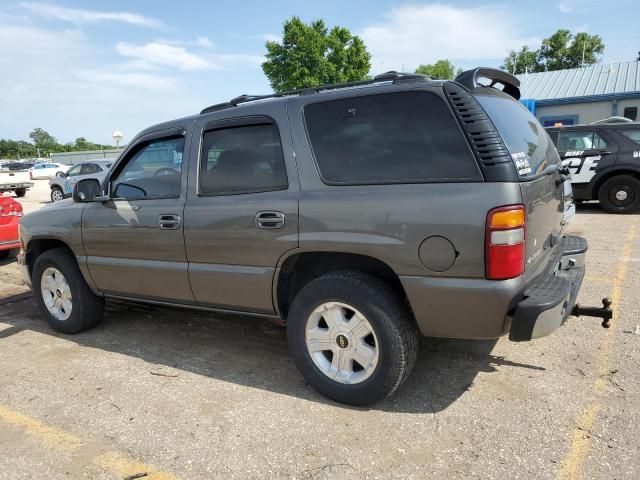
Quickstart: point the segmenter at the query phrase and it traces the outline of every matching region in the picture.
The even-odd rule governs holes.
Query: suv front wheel
[[[289,313],[287,323],[289,347],[298,368],[308,383],[322,394],[336,401],[353,405],[370,405],[391,394],[406,380],[416,361],[419,343],[416,329],[407,306],[397,294],[378,278],[359,272],[332,272],[313,280],[303,287],[294,300]]]
[[[32,285],[36,300],[48,324],[56,331],[69,334],[77,333],[93,327],[102,319],[104,307],[104,299],[94,294],[87,285],[73,255],[65,249],[59,248],[46,251],[37,258],[32,275]]]

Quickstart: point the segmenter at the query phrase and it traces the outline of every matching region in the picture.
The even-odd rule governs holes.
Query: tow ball
[[[613,313],[612,309],[610,307],[612,302],[610,298],[603,298],[602,301],[603,307],[583,307],[576,303],[572,310],[571,315],[578,317],[583,316],[602,318],[603,320],[601,325],[605,328],[610,328],[610,320],[612,319]]]

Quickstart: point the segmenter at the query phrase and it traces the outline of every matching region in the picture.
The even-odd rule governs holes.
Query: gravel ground
[[[14,263],[0,264],[0,479],[120,479],[147,472],[145,479],[273,478],[324,479],[407,478],[522,479],[581,478],[640,479],[640,303],[637,296],[640,286],[640,215],[618,216],[604,214],[595,203],[581,206],[569,230],[589,239],[588,272],[578,301],[597,306],[603,296],[612,296],[616,313],[611,329],[605,331],[595,319],[574,319],[549,337],[528,343],[424,339],[414,374],[393,397],[370,408],[350,408],[327,400],[305,385],[287,354],[284,330],[260,320],[109,301],[105,321],[95,329],[75,336],[57,335],[42,321]],[[37,208],[48,198],[47,182],[39,182],[22,202],[26,210]]]

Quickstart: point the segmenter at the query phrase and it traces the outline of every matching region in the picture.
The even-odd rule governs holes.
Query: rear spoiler
[[[479,87],[486,86],[493,87],[497,84],[502,85],[502,91],[507,94],[518,100],[520,99],[520,81],[514,76],[502,70],[490,68],[479,67],[471,70],[466,71],[457,76],[454,81],[466,87],[471,91]],[[479,82],[481,78],[489,79],[491,83],[487,85]]]

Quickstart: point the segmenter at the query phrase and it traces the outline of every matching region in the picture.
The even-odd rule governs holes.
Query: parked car
[[[394,392],[408,376],[417,358],[419,335],[476,339],[497,338],[506,333],[512,341],[525,341],[551,334],[573,314],[586,313],[574,304],[583,279],[587,242],[579,237],[562,235],[566,198],[559,157],[543,126],[518,102],[518,80],[504,71],[480,68],[461,74],[456,81],[433,81],[423,75],[388,73],[371,80],[261,97],[244,96],[204,109],[200,114],[144,129],[127,147],[103,181],[88,178],[75,184],[73,199],[55,203],[23,217],[20,234],[26,251],[18,256],[45,319],[57,332],[76,333],[99,323],[107,297],[262,316],[286,324],[290,350],[301,373],[315,389],[334,400],[357,405],[371,404]],[[608,319],[612,311],[606,307],[588,313]]]
[[[8,170],[0,170],[0,194],[7,192],[14,192],[17,197],[25,197],[27,190],[34,186],[32,181],[31,183],[29,174],[27,170]]]
[[[53,177],[58,176],[62,173],[66,173],[70,166],[57,163],[38,163],[29,169],[31,179],[49,179]]]
[[[57,173],[56,176],[50,179],[51,199],[54,202],[70,197],[74,186],[78,181],[88,178],[95,178],[99,180],[104,179],[109,169],[112,165],[114,161],[110,159],[106,160],[94,160],[75,165],[64,172]]]
[[[23,216],[23,208],[19,202],[10,197],[0,194],[0,260],[4,260],[15,256],[20,248],[19,231],[18,227],[20,218]]]
[[[640,207],[640,123],[618,122],[554,127],[548,128],[549,135],[555,143],[563,164],[570,171],[574,198],[579,201],[599,200],[601,207],[609,213],[629,213],[637,211]]]

